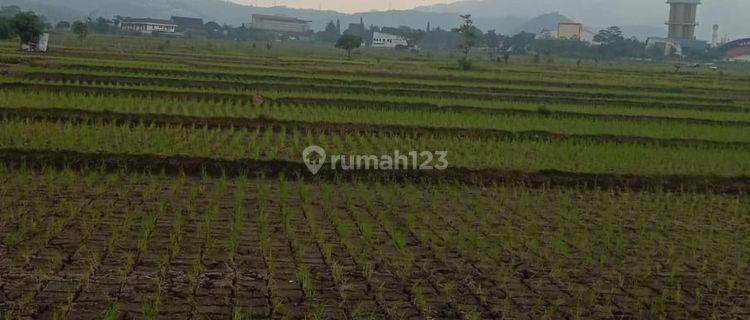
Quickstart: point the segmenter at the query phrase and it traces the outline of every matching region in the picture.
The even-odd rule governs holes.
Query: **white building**
[[[255,29],[279,32],[296,33],[306,33],[310,30],[309,25],[309,21],[299,19],[290,17],[255,14],[254,14],[252,16],[251,28]]]
[[[48,50],[49,37],[49,33],[42,33],[36,41],[25,43],[21,45],[21,49],[25,51],[34,52],[47,52]]]
[[[175,33],[177,26],[172,21],[168,20],[155,19],[147,18],[140,18],[138,19],[125,19],[121,24],[121,29],[125,31],[131,31],[138,32],[144,34],[151,34],[154,32],[171,33]]]
[[[374,32],[373,34],[372,47],[387,48],[394,48],[400,45],[405,47],[408,46],[408,42],[403,38],[399,36],[383,33],[378,32]]]

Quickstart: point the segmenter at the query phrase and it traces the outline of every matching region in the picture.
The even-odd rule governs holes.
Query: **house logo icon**
[[[324,149],[316,145],[311,145],[303,150],[303,161],[309,170],[313,175],[317,174],[322,168],[326,158],[326,153]]]

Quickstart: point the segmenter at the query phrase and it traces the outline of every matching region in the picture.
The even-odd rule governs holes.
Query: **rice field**
[[[84,44],[67,38],[53,39],[51,52],[44,54],[19,53],[14,42],[0,44],[0,319],[750,319],[750,70],[740,65],[723,66],[721,71],[686,68],[676,74],[672,65],[632,61],[532,63],[530,57],[512,57],[509,65],[479,60],[474,71],[459,71],[450,57],[366,51],[351,60],[328,48],[277,44],[270,50],[232,42],[172,40],[166,48],[161,40],[120,37],[94,37]],[[346,170],[328,167],[313,175],[304,162],[303,151],[315,144],[333,155],[389,155],[398,152],[446,152],[449,165],[443,170]]]

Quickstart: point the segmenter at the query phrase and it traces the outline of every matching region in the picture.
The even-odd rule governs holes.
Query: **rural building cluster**
[[[172,36],[182,36],[212,29],[220,29],[218,25],[210,26],[198,18],[182,17],[174,16],[170,19],[138,18],[125,18],[119,22],[119,28],[122,32],[143,35]],[[251,22],[244,26],[248,31],[265,34],[281,40],[302,40],[311,41],[315,40],[310,25],[311,21],[293,17],[259,14],[251,14]],[[347,29],[342,32],[340,22],[335,25],[335,29],[329,30],[334,38],[344,34],[356,35],[363,39],[363,44],[376,48],[405,48],[409,46],[408,40],[401,36],[368,29],[361,17],[359,23],[350,23]]]
[[[129,19],[124,20],[121,24],[121,29],[124,31],[130,31],[137,32],[142,34],[165,33],[175,33],[177,26],[172,20],[167,20],[147,18],[137,19]]]
[[[289,17],[269,15],[253,14],[252,17],[251,28],[259,30],[287,33],[306,33],[310,31],[309,25],[310,21]]]
[[[484,31],[473,25],[476,38],[473,44],[475,54],[486,54],[492,60],[498,55],[515,54],[528,54],[542,56],[546,61],[556,56],[581,59],[606,58],[729,60],[750,60],[748,45],[750,38],[731,39],[720,35],[720,26],[715,23],[710,41],[699,39],[695,31],[700,24],[701,0],[668,0],[669,15],[665,19],[664,37],[650,37],[644,42],[636,38],[629,37],[624,29],[612,27],[602,30],[583,21],[574,21],[556,12],[540,16],[531,20],[534,27],[526,27],[514,35],[503,35],[492,30]],[[173,16],[169,18],[139,17],[91,18],[79,22],[85,25],[88,33],[192,38],[197,37],[238,41],[273,43],[287,41],[311,42],[335,44],[345,35],[361,38],[359,47],[384,48],[417,52],[422,49],[434,51],[453,51],[463,46],[463,35],[455,31],[455,25],[447,28],[431,26],[430,21],[426,21],[426,28],[383,26],[365,23],[363,16],[352,22],[333,19],[321,30],[315,30],[311,25],[317,23],[303,17],[263,14],[247,14],[246,22],[239,26],[229,26],[193,17]],[[42,51],[46,48],[45,41],[33,41],[24,44],[25,49],[31,51]],[[58,26],[48,31],[73,32],[72,23],[59,21]]]
[[[669,15],[666,23],[667,27],[667,38],[649,38],[647,42],[647,46],[663,51],[665,56],[670,56],[675,55],[682,56],[686,50],[704,50],[709,47],[720,48],[725,52],[725,55],[728,60],[750,60],[750,38],[731,41],[725,38],[720,39],[719,34],[720,26],[716,23],[712,28],[713,34],[710,42],[705,40],[697,39],[696,34],[696,27],[700,25],[698,18],[699,17],[698,10],[701,0],[668,0],[669,9]]]
[[[204,26],[203,20],[199,18],[173,16],[168,20],[164,19],[144,18],[123,18],[119,23],[119,29],[125,33],[131,33],[143,35],[166,35],[181,36],[185,34],[185,32],[202,30]]]

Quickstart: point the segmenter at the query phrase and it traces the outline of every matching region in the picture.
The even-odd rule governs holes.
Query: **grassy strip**
[[[66,109],[0,108],[0,119],[15,121],[19,120],[61,122],[92,125],[97,123],[136,126],[140,124],[158,127],[200,127],[214,129],[229,129],[233,128],[251,130],[271,129],[275,132],[294,131],[302,131],[317,134],[335,133],[340,134],[371,134],[376,133],[412,137],[420,136],[479,139],[500,139],[516,141],[522,140],[539,141],[581,141],[623,144],[640,144],[667,147],[681,147],[750,148],[750,142],[728,142],[692,139],[662,139],[632,136],[564,134],[544,131],[512,131],[493,129],[473,129],[438,127],[319,122],[280,120],[265,117],[249,118],[227,117],[199,117],[153,113],[122,113],[102,111],[93,111]]]
[[[401,110],[408,109],[418,109],[428,111],[439,111],[472,112],[501,115],[550,116],[562,118],[601,120],[649,121],[730,126],[750,126],[750,113],[668,109],[628,108],[608,106],[547,105],[540,104],[504,103],[455,99],[408,98],[381,96],[368,96],[351,94],[331,95],[311,93],[307,94],[287,94],[270,92],[266,98],[273,98],[269,102],[305,105],[339,106],[352,108]],[[37,106],[65,108],[95,107],[105,110],[126,109],[133,110],[126,104],[152,106],[156,104],[161,109],[178,105],[188,105],[193,109],[200,109],[202,113],[208,116],[216,116],[215,108],[227,109],[227,106],[219,106],[202,101],[184,101],[185,99],[198,100],[212,95],[208,93],[179,98],[161,97],[147,97],[127,96],[113,92],[87,93],[89,86],[77,90],[72,87],[66,87],[60,92],[47,92],[39,90],[0,90],[0,106]],[[241,97],[233,96],[227,99],[244,102]],[[241,112],[244,108],[237,108],[234,113]]]
[[[594,119],[560,118],[553,114],[548,116],[537,114],[505,114],[498,112],[460,112],[466,109],[417,104],[402,106],[352,100],[320,100],[289,98],[278,98],[258,107],[251,105],[249,101],[228,102],[222,101],[187,101],[174,97],[143,97],[111,96],[106,94],[91,96],[80,94],[56,93],[42,93],[36,94],[0,91],[0,96],[7,99],[10,107],[55,108],[104,111],[112,111],[120,113],[149,114],[153,113],[204,117],[273,118],[278,120],[341,123],[475,129],[495,129],[511,131],[550,131],[564,134],[636,136],[664,139],[685,139],[748,142],[750,138],[745,127],[639,121],[622,121],[604,118]]]
[[[503,101],[527,103],[600,105],[604,104],[635,108],[661,108],[689,110],[704,110],[750,112],[750,109],[725,103],[702,103],[666,100],[606,98],[562,95],[558,94],[538,94],[538,90],[521,90],[517,92],[507,90],[491,93],[439,90],[391,88],[382,88],[366,86],[343,86],[274,82],[255,82],[251,83],[222,85],[218,83],[195,82],[186,83],[182,80],[150,78],[121,78],[105,77],[67,76],[57,77],[50,75],[43,75],[23,81],[19,81],[18,85],[28,82],[35,82],[41,85],[50,84],[131,87],[149,87],[155,89],[184,88],[184,87],[218,93],[234,94],[250,90],[257,92],[266,92],[271,91],[304,93],[309,92],[328,94],[351,94],[402,97],[443,98],[454,98],[490,101]],[[14,87],[10,83],[4,87]]]
[[[427,91],[452,92],[456,94],[468,93],[481,94],[500,94],[549,95],[559,97],[570,97],[600,99],[627,99],[644,101],[708,103],[719,104],[731,104],[734,100],[707,95],[671,94],[655,94],[636,90],[622,91],[591,90],[587,88],[525,86],[513,83],[490,86],[473,83],[464,83],[429,81],[406,81],[402,80],[386,81],[377,78],[345,77],[328,76],[324,74],[317,74],[313,76],[284,72],[270,72],[234,73],[230,70],[224,73],[208,70],[204,71],[190,70],[156,70],[143,68],[131,71],[107,70],[90,70],[86,68],[59,68],[52,66],[47,68],[32,67],[14,70],[14,74],[21,78],[52,81],[61,80],[113,83],[139,83],[164,86],[201,87],[225,89],[240,88],[262,84],[291,84],[323,85],[327,88],[334,87],[344,87],[359,91],[363,88],[422,90]]]
[[[84,170],[94,168],[111,171],[160,172],[167,174],[183,174],[192,176],[209,175],[219,177],[223,175],[236,176],[242,174],[261,177],[293,176],[312,181],[325,180],[342,181],[346,180],[367,181],[438,183],[444,182],[483,186],[497,184],[520,185],[533,188],[550,187],[566,187],[604,189],[620,189],[654,191],[699,192],[746,195],[750,190],[750,177],[745,176],[735,177],[672,175],[595,174],[557,171],[524,172],[493,169],[474,170],[463,168],[453,167],[441,172],[434,172],[401,170],[397,172],[381,171],[357,170],[344,173],[325,168],[314,177],[302,163],[277,160],[252,160],[248,159],[224,160],[197,157],[98,153],[84,153],[69,151],[51,151],[2,148],[0,152],[0,161],[11,168],[19,166],[37,168],[53,167],[62,169],[69,168]]]
[[[393,155],[397,149],[402,156],[412,151],[446,151],[451,166],[479,169],[488,168],[503,168],[527,171],[554,170],[601,173],[674,174],[739,176],[750,173],[750,153],[742,149],[723,149],[707,147],[663,147],[578,141],[514,141],[487,139],[471,140],[460,137],[407,137],[384,134],[344,134],[330,133],[313,135],[312,132],[292,131],[273,132],[270,128],[264,130],[220,129],[146,126],[119,126],[112,124],[97,124],[87,125],[67,123],[1,121],[0,146],[8,148],[31,148],[39,150],[72,150],[84,152],[98,152],[141,154],[184,155],[222,159],[256,159],[300,161],[303,149],[312,144],[319,145],[332,155],[345,155],[348,164],[353,163],[348,159],[356,155]],[[409,161],[421,163],[428,158],[423,156]]]
[[[433,81],[447,81],[488,85],[500,84],[571,88],[588,88],[593,91],[612,90],[683,94],[690,92],[706,94],[719,91],[746,96],[742,76],[729,74],[720,76],[710,73],[683,72],[678,74],[661,68],[624,68],[616,69],[603,67],[591,68],[574,68],[562,66],[540,66],[533,64],[519,64],[512,66],[499,66],[488,64],[482,64],[484,71],[464,72],[445,71],[438,68],[449,61],[430,59],[423,61],[394,61],[389,59],[379,62],[372,60],[346,61],[284,56],[271,58],[263,56],[253,56],[240,58],[217,55],[209,56],[199,56],[175,52],[174,55],[181,56],[185,65],[176,66],[181,69],[186,65],[209,72],[221,73],[254,72],[276,72],[280,71],[293,72],[297,75],[317,75],[324,74],[350,77],[352,76],[417,81],[421,83]],[[61,62],[65,64],[103,68],[114,66],[129,67],[123,60],[136,60],[130,51],[126,56],[121,54],[109,55],[98,52],[91,52],[86,55],[87,59],[71,58],[76,54],[59,56]],[[162,62],[164,53],[156,53],[151,55],[143,56],[142,61]],[[151,68],[167,71],[169,67],[155,65]],[[675,86],[675,82],[683,82],[687,85]],[[140,62],[132,62],[132,67],[136,67]],[[410,70],[407,74],[400,70]],[[384,64],[391,67],[382,68]],[[399,70],[398,72],[383,70]]]

